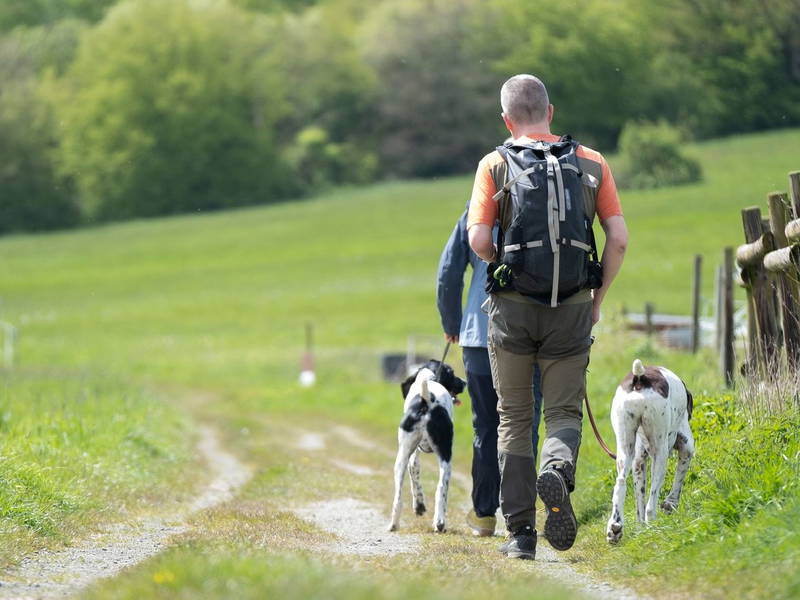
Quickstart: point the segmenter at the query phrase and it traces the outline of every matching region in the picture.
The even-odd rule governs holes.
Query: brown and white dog
[[[638,359],[633,362],[632,370],[619,385],[612,402],[611,419],[617,442],[617,476],[612,499],[612,513],[607,526],[607,539],[609,543],[617,543],[623,535],[623,514],[627,477],[632,467],[638,521],[649,523],[655,519],[659,495],[665,479],[667,458],[672,448],[678,451],[678,462],[671,491],[660,507],[668,514],[677,508],[682,487],[690,462],[694,454],[694,442],[689,423],[693,405],[692,396],[681,379],[671,371],[662,367],[645,366]],[[649,456],[653,459],[649,497],[645,505],[646,462]]]

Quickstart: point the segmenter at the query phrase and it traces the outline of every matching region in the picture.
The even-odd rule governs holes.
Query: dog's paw
[[[439,522],[434,522],[433,527],[435,532],[441,533],[445,532],[446,528],[445,522],[443,521],[437,521]]]
[[[661,505],[662,510],[667,514],[673,513],[677,508],[677,504],[673,502],[673,501],[669,499],[665,499]]]
[[[392,532],[397,531],[399,528],[399,524],[393,522],[389,524],[387,528],[387,531]]]
[[[414,506],[414,510],[416,514],[416,515],[420,516],[425,514],[426,510],[426,507],[424,503],[419,503]]]
[[[622,523],[612,523],[608,525],[607,534],[607,540],[609,544],[617,544],[621,539],[623,535],[623,528]]]

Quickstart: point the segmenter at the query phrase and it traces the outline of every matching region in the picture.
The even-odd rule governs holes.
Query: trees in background
[[[370,136],[374,123],[374,104],[379,82],[376,74],[362,58],[359,43],[359,28],[364,12],[363,3],[349,0],[343,2],[321,4],[298,14],[285,12],[274,22],[276,63],[285,92],[285,99],[289,109],[284,117],[276,124],[276,136],[300,182],[299,189],[312,192],[325,185],[374,180],[377,174],[377,151],[380,145]]]
[[[0,39],[0,124],[0,233],[29,230],[45,230],[72,226],[79,221],[79,212],[71,180],[57,171],[55,160],[59,142],[54,114],[40,92],[39,78],[45,70],[55,74],[65,67],[75,50],[81,25],[74,21],[63,21],[57,25],[20,31]]]
[[[0,0],[0,231],[68,226],[78,221],[114,219],[223,208],[311,193],[325,186],[384,177],[425,177],[473,170],[476,160],[505,138],[497,98],[500,84],[512,73],[532,72],[544,78],[557,109],[553,128],[605,151],[615,148],[626,123],[667,122],[699,137],[800,124],[800,6],[796,0],[598,0],[551,4],[469,0],[239,0]],[[657,148],[665,130],[630,125],[630,140],[651,134]]]
[[[100,20],[108,9],[118,0],[0,0],[0,31],[5,31],[21,26],[53,25],[62,20],[73,18],[93,22]]]
[[[364,25],[364,60],[373,67],[379,81],[372,129],[384,172],[399,177],[425,177],[473,170],[479,159],[506,137],[499,115],[499,87],[505,78],[493,68],[493,60],[498,54],[496,47],[483,47],[473,42],[473,36],[481,24],[484,3],[479,0],[387,0],[375,9]]]
[[[75,177],[85,215],[94,219],[115,219],[224,208],[263,201],[286,191],[288,179],[275,143],[275,125],[287,112],[283,88],[269,45],[270,36],[257,34],[262,24],[252,16],[226,4],[195,3],[184,0],[143,0],[115,6],[106,19],[86,36],[54,102],[62,125],[61,165]]]
[[[663,117],[680,120],[699,136],[710,136],[800,124],[800,3],[796,0],[707,0],[700,2],[685,0],[645,0],[643,12],[644,26],[658,50],[657,79],[672,83],[664,87],[669,106],[660,105]]]
[[[569,133],[584,143],[603,149],[613,148],[620,131],[627,120],[641,118],[647,114],[646,94],[651,84],[650,60],[655,52],[648,46],[647,31],[642,28],[639,16],[627,3],[616,0],[596,0],[592,2],[565,2],[549,5],[545,11],[539,3],[521,3],[510,0],[499,0],[494,6],[496,23],[485,36],[489,43],[502,45],[502,53],[496,64],[497,71],[504,74],[535,73],[547,84],[550,98],[556,107],[553,129],[563,133]]]

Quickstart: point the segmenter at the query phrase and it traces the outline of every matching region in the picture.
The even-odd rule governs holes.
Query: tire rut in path
[[[236,491],[251,478],[251,471],[234,456],[221,448],[217,435],[211,428],[202,427],[197,448],[207,463],[212,479],[194,499],[161,516],[146,518],[132,524],[114,524],[69,548],[52,551],[43,550],[24,558],[16,568],[0,575],[0,598],[63,598],[78,592],[97,580],[115,576],[121,571],[157,554],[168,547],[171,536],[188,531],[186,519],[194,513],[215,506],[231,499]]]

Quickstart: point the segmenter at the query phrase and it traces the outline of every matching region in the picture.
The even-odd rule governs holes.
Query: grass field
[[[404,350],[408,334],[440,334],[434,295],[436,263],[442,246],[469,195],[471,177],[395,183],[322,192],[308,201],[222,213],[125,223],[45,236],[13,236],[0,239],[0,318],[21,327],[18,369],[3,375],[2,444],[4,486],[0,490],[3,550],[0,560],[8,562],[22,549],[68,541],[79,528],[185,494],[201,475],[191,456],[191,419],[215,420],[228,433],[231,443],[259,466],[259,476],[244,494],[262,498],[265,515],[283,515],[279,502],[263,500],[283,479],[256,436],[236,434],[262,420],[278,422],[299,416],[351,422],[392,444],[400,401],[398,389],[379,380],[380,353]],[[731,399],[720,392],[711,353],[693,357],[660,349],[621,331],[617,315],[622,304],[634,309],[651,300],[661,312],[689,313],[691,259],[696,252],[705,255],[705,296],[711,298],[711,276],[725,246],[742,243],[739,208],[763,203],[768,191],[787,188],[787,172],[798,167],[799,130],[712,141],[689,149],[702,158],[705,180],[693,186],[622,194],[632,240],[623,270],[608,299],[591,366],[590,395],[608,438],[608,401],[617,381],[635,357],[668,364],[690,382],[698,403],[698,452],[681,513],[648,530],[630,529],[625,544],[610,551],[602,540],[613,470],[586,430],[578,475],[582,487],[575,500],[583,526],[578,546],[569,554],[586,568],[617,575],[645,591],[655,582],[713,597],[792,597],[800,588],[797,570],[800,542],[795,524],[800,516],[797,485],[798,439],[796,428],[774,419],[753,426],[742,421]],[[104,597],[133,597],[154,584],[166,564],[189,595],[232,581],[245,588],[286,593],[285,581],[301,570],[311,572],[312,588],[329,597],[343,597],[341,589],[356,582],[366,598],[380,588],[388,599],[409,592],[433,595],[422,579],[399,580],[400,566],[387,561],[367,580],[339,561],[314,557],[294,547],[278,553],[273,544],[289,534],[280,522],[266,544],[228,534],[213,523],[234,523],[242,512],[217,513],[204,536],[192,538],[118,582],[95,592]],[[444,542],[463,555],[447,581],[457,593],[495,559],[463,556],[467,538],[448,535]],[[319,385],[308,391],[296,385],[305,322],[314,322]],[[466,406],[458,413],[456,463],[466,472],[469,459],[470,421]],[[492,577],[493,590],[511,591],[536,573],[503,570]],[[195,393],[214,401],[185,401]],[[624,576],[616,564],[632,566]]]

